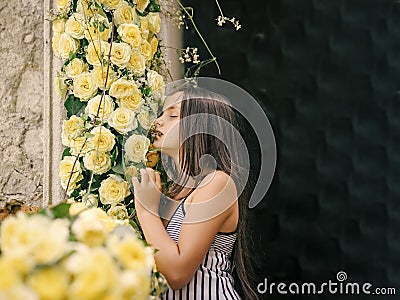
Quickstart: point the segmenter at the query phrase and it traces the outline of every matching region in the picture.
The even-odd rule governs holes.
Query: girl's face
[[[153,146],[157,148],[161,148],[161,151],[168,155],[175,158],[178,154],[180,145],[179,144],[179,131],[180,113],[181,103],[179,95],[175,94],[165,99],[163,110],[161,114],[155,121],[156,130],[158,131],[154,140]]]

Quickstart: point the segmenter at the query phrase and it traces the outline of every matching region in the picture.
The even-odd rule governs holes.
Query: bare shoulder
[[[237,205],[237,193],[235,184],[233,180],[229,175],[222,171],[215,171],[204,178],[202,182],[199,186],[188,198],[185,204],[185,208],[188,212],[187,219],[190,219],[192,222],[209,220],[215,218],[225,220],[235,208],[235,202]]]
[[[188,202],[193,203],[200,203],[208,200],[221,194],[221,193],[226,196],[230,195],[231,196],[236,196],[236,188],[235,184],[233,180],[229,175],[222,171],[218,170],[212,173],[211,173],[205,177],[196,189],[192,194],[190,198],[188,198]]]

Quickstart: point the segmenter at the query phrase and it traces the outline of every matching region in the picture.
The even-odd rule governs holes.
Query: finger
[[[148,172],[149,177],[152,182],[155,182],[155,173],[153,169],[151,168],[146,168],[147,174]]]
[[[144,169],[140,169],[141,178],[141,182],[147,184],[149,181],[149,175],[146,169],[142,168]]]
[[[138,178],[136,177],[132,177],[132,183],[135,190],[139,185],[140,184]]]
[[[160,174],[159,172],[155,172],[155,182],[157,187],[161,190],[162,186],[161,181]]]

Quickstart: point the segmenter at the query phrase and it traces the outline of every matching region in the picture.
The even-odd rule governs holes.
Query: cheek
[[[176,123],[172,125],[168,132],[168,138],[173,145],[178,145],[179,143],[179,122],[176,122]]]
[[[167,131],[162,137],[162,144],[163,142],[162,148],[167,149],[178,149],[180,145],[179,144],[179,124],[178,122],[176,123],[171,125],[171,126]]]

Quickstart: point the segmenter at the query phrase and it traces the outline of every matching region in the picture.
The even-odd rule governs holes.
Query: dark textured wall
[[[347,282],[369,282],[378,287],[397,287],[397,296],[392,296],[310,295],[293,295],[284,297],[276,293],[267,298],[276,299],[400,299],[400,96],[400,5],[391,0],[220,0],[226,15],[239,18],[243,28],[237,32],[228,23],[222,28],[216,26],[214,19],[219,15],[213,1],[185,1],[194,8],[197,23],[221,65],[222,73],[219,77],[230,81],[249,91],[263,106],[272,124],[276,137],[278,153],[277,168],[272,186],[262,203],[251,211],[250,218],[255,244],[252,249],[259,283],[266,277],[272,282],[325,282],[336,279],[336,273],[342,270],[348,274]],[[185,32],[185,45],[198,45],[202,59],[208,56],[192,29]],[[217,76],[215,66],[210,65],[202,70],[201,76]],[[257,166],[258,152],[253,150],[253,165]]]

